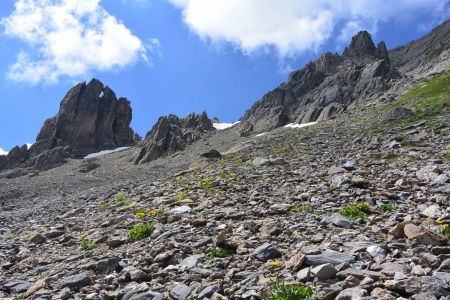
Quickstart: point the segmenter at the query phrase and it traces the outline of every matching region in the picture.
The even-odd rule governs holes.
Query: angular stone
[[[334,278],[337,272],[333,265],[328,263],[329,264],[325,264],[317,266],[310,271],[320,280],[334,279],[332,278]]]
[[[180,283],[170,290],[170,295],[173,299],[178,300],[183,300],[188,299],[188,297],[192,290],[192,288],[182,283]]]
[[[401,294],[410,296],[421,293],[426,292],[432,292],[436,297],[446,296],[450,295],[449,289],[450,287],[446,282],[440,279],[434,277],[428,276],[423,276],[421,277],[411,277],[405,280],[397,281],[393,280],[389,280],[385,281],[384,286],[388,289]]]
[[[447,245],[448,241],[444,236],[439,235],[424,228],[420,226],[417,226],[413,224],[406,224],[404,228],[404,233],[407,237],[408,239],[413,240],[422,244],[437,246]]]
[[[287,263],[287,267],[293,270],[293,271],[297,271],[300,270],[305,258],[305,255],[302,253],[298,253],[291,257]]]
[[[31,243],[36,244],[40,244],[45,242],[46,240],[46,239],[42,234],[38,233],[35,233],[31,235],[29,240],[30,242]]]
[[[23,293],[26,292],[31,285],[31,283],[27,281],[23,281],[19,280],[17,281],[12,281],[4,284],[2,289],[11,294]]]
[[[265,262],[270,259],[273,259],[281,257],[281,254],[276,247],[275,247],[269,243],[266,243],[256,248],[252,255],[257,259],[262,261]]]
[[[342,263],[351,262],[355,260],[355,256],[350,254],[338,252],[333,250],[329,250],[327,249],[322,253],[318,255],[306,255],[305,260],[305,265],[310,266],[315,266],[329,263],[333,265],[337,265]]]
[[[353,227],[353,223],[347,218],[338,213],[334,213],[330,216],[327,216],[323,217],[320,223],[323,224],[332,224],[338,227],[342,228],[346,228],[348,229]]]
[[[442,212],[440,207],[438,204],[434,204],[429,206],[424,210],[420,213],[420,214],[427,217],[435,219],[439,218],[442,214]]]
[[[190,269],[194,267],[202,260],[204,256],[203,254],[198,254],[200,255],[193,255],[186,258],[181,261],[180,265]]]
[[[83,274],[78,274],[74,275],[64,278],[60,281],[60,287],[61,289],[67,287],[73,290],[78,290],[83,287],[90,285],[92,281],[89,275],[87,274],[81,273]]]
[[[362,297],[369,296],[367,290],[357,287],[353,288],[349,288],[344,290],[339,293],[335,299],[336,300],[352,300],[361,299]]]

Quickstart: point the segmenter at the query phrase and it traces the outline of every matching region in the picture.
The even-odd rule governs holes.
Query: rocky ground
[[[287,300],[286,291],[304,284],[313,288],[315,299],[450,299],[450,247],[448,242],[450,218],[449,109],[448,74],[403,96],[370,102],[339,118],[300,129],[280,128],[263,135],[241,138],[232,128],[195,143],[184,152],[143,165],[135,166],[130,160],[138,149],[113,154],[91,161],[74,161],[50,171],[13,178],[3,174],[0,183],[5,195],[0,213],[1,228],[0,237],[0,299],[260,299],[268,296],[275,280]],[[219,158],[201,158],[200,154],[213,148],[224,154]],[[388,115],[394,107],[409,107],[412,111]]]

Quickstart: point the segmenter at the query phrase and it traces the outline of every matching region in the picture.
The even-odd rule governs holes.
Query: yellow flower
[[[271,261],[270,264],[272,267],[276,267],[280,266],[280,262],[278,261]]]
[[[445,224],[442,226],[446,229],[450,228],[449,227],[449,224]]]
[[[443,224],[443,221],[439,220],[436,220],[436,224],[441,225],[439,224]]]

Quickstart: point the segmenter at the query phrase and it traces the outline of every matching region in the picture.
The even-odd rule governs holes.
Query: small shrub
[[[125,207],[129,207],[131,205],[131,201],[125,193],[120,193],[116,195],[115,199],[120,206]]]
[[[308,213],[310,210],[310,205],[306,203],[305,204],[297,205],[295,205],[291,207],[291,211],[297,212],[300,213]]]
[[[214,248],[209,254],[205,256],[206,261],[207,260],[211,260],[217,258],[224,258],[229,256],[230,254],[226,249],[220,248]]]
[[[339,211],[340,214],[347,217],[352,220],[362,220],[366,221],[368,218],[368,214],[370,213],[370,209],[368,205],[364,202],[359,202],[356,204],[350,204],[346,207]]]
[[[150,212],[150,216],[154,218],[160,218],[164,216],[165,214],[165,210],[163,206],[162,205],[157,209],[151,209]]]
[[[91,250],[95,248],[97,247],[95,246],[97,246],[95,242],[92,242],[84,241],[80,243],[80,248],[84,250]]]
[[[128,237],[127,238],[128,242],[133,242],[144,239],[151,235],[156,228],[156,225],[152,223],[148,224],[144,223],[138,223],[131,228],[128,233]]]
[[[314,293],[312,288],[308,286],[296,284],[288,284],[283,281],[279,280],[278,275],[276,280],[272,287],[270,291],[267,292],[265,299],[268,300],[291,300],[306,299],[312,297]]]
[[[385,213],[390,212],[396,211],[395,210],[395,209],[392,205],[388,204],[381,204],[379,208],[380,208],[381,211]]]

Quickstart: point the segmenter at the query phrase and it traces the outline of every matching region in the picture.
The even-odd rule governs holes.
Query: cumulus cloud
[[[11,80],[28,82],[35,84],[43,82],[48,83],[55,83],[62,77],[77,78],[85,75],[93,70],[116,70],[132,64],[138,60],[149,61],[147,50],[144,43],[137,37],[120,21],[106,11],[100,4],[100,0],[16,0],[15,9],[8,17],[1,19],[0,23],[4,28],[4,34],[9,37],[17,38],[25,42],[29,48],[18,53],[16,63],[10,66],[8,76]]]
[[[307,51],[315,51],[326,42],[336,36],[337,41],[348,41],[351,36],[361,29],[376,31],[379,23],[388,21],[394,18],[400,19],[412,16],[418,12],[432,14],[436,20],[443,20],[449,16],[449,0],[402,0],[392,1],[387,5],[379,1],[365,0],[244,0],[167,0],[182,11],[183,20],[191,30],[201,37],[214,42],[229,42],[241,49],[245,53],[251,53],[263,49],[274,49],[283,57],[295,55]]]
[[[8,152],[1,148],[0,149],[0,155],[7,155],[8,153]]]

